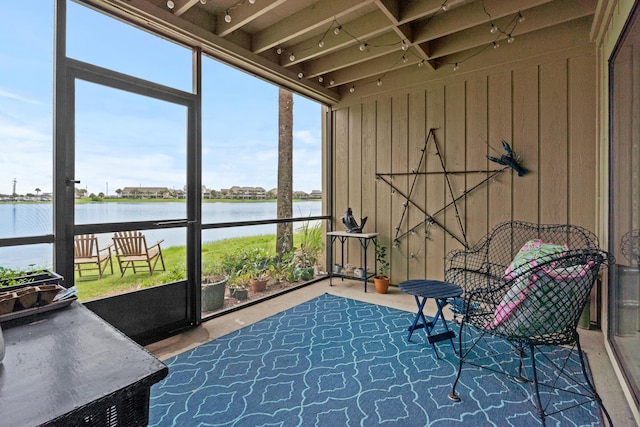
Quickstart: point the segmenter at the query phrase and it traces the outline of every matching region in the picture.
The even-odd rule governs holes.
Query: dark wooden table
[[[146,426],[148,422],[149,395],[151,386],[165,377],[169,371],[166,365],[78,302],[74,302],[70,306],[40,314],[18,325],[4,324],[3,330],[6,347],[5,359],[0,364],[0,426],[74,425],[129,426]]]
[[[436,358],[439,358],[435,343],[445,340],[449,340],[453,349],[455,350],[453,343],[454,331],[450,330],[441,310],[447,305],[450,298],[459,297],[462,293],[462,288],[455,284],[447,282],[436,280],[413,279],[399,283],[399,289],[406,293],[414,296],[418,310],[412,324],[408,329],[409,332],[406,340],[410,340],[414,330],[424,328],[429,342],[433,347]],[[426,301],[430,298],[434,298],[437,308],[436,313],[432,321],[427,321],[424,315],[423,311]],[[439,322],[443,331],[434,335],[433,332]]]

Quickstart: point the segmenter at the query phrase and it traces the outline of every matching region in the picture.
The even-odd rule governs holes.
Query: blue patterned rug
[[[326,294],[167,360],[169,374],[163,381],[154,385],[151,390],[149,426],[380,426],[520,426],[539,425],[528,387],[491,372],[466,366],[457,389],[463,401],[455,404],[447,396],[456,374],[457,360],[448,342],[439,343],[438,348],[443,358],[436,359],[423,331],[416,331],[410,342],[406,342],[407,328],[415,317],[413,313]],[[593,404],[566,411],[547,419],[547,425],[578,426],[603,425],[598,408]],[[559,400],[572,400],[558,395]]]

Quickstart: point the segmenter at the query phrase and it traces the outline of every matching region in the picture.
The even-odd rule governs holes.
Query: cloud
[[[42,105],[42,102],[38,100],[25,97],[15,94],[4,89],[0,87],[0,98],[8,99],[14,101],[31,104]]]

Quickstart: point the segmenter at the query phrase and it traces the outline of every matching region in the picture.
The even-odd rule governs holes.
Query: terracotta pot
[[[389,286],[390,280],[388,277],[380,276],[375,276],[374,278],[374,282],[376,290],[376,292],[382,294],[386,294]]]
[[[265,291],[267,282],[269,280],[265,279],[250,279],[249,283],[253,292],[261,292]]]

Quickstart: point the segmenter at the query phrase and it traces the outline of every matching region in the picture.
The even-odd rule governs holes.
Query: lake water
[[[76,223],[80,224],[136,221],[180,219],[186,217],[186,204],[179,202],[128,203],[123,202],[76,204]],[[8,238],[52,234],[52,204],[0,203],[0,238]],[[261,202],[239,203],[212,202],[202,204],[203,223],[216,223],[276,219],[277,202]],[[48,267],[52,265],[51,250],[50,245],[29,245],[24,246],[0,248],[0,266],[12,268],[24,268],[32,264],[38,267]],[[236,237],[267,234],[276,234],[276,224],[204,230],[202,237],[203,242],[214,241]],[[180,229],[145,230],[148,244],[152,244],[158,240],[163,239],[162,247],[183,246],[186,241],[186,230]],[[322,215],[321,201],[305,201],[293,203],[293,216],[301,217]],[[112,235],[98,235],[101,247],[109,243]],[[303,224],[295,223],[294,228]]]

